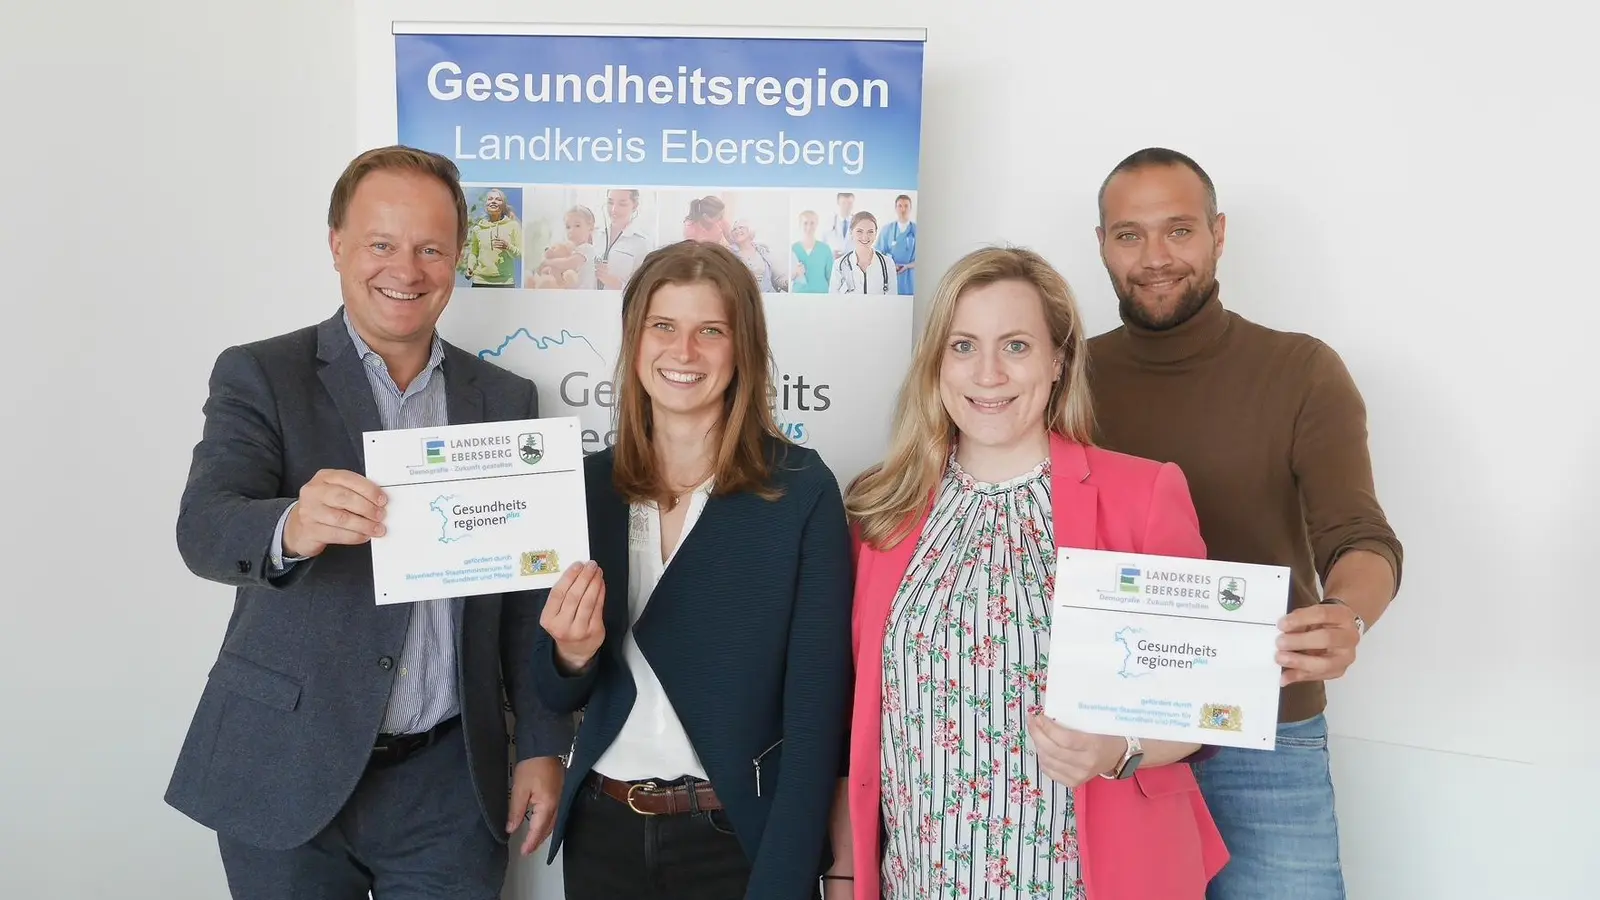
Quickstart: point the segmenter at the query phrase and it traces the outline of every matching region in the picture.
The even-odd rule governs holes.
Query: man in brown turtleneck
[[[1174,151],[1152,147],[1121,161],[1101,186],[1099,239],[1102,258],[1120,301],[1121,327],[1090,340],[1089,369],[1102,445],[1114,450],[1178,464],[1187,477],[1210,558],[1287,566],[1293,570],[1289,609],[1281,625],[1279,664],[1285,668],[1276,751],[1224,748],[1194,767],[1203,793],[1231,854],[1231,861],[1210,885],[1208,900],[1254,900],[1265,897],[1342,900],[1344,893],[1326,741],[1324,682],[1345,673],[1365,632],[1378,620],[1398,589],[1403,551],[1375,496],[1362,397],[1336,352],[1313,336],[1270,330],[1223,308],[1215,275],[1226,228],[1211,180],[1192,159]]]

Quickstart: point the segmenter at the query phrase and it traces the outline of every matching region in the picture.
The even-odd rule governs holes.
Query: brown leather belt
[[[630,782],[611,779],[598,773],[592,773],[590,777],[602,793],[626,805],[635,812],[644,815],[674,815],[702,811],[721,810],[722,806],[709,782],[695,782],[692,787],[683,784],[661,785],[654,782]]]

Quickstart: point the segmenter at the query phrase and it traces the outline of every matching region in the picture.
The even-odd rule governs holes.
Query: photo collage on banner
[[[536,382],[544,416],[577,415],[588,453],[613,443],[614,374],[621,330],[621,292],[630,274],[650,250],[685,239],[721,242],[747,263],[762,289],[775,365],[773,412],[789,439],[819,451],[843,484],[882,456],[895,397],[912,351],[924,43],[901,36],[826,38],[774,29],[769,36],[681,36],[639,31],[557,33],[532,27],[394,24],[395,130],[386,140],[443,153],[460,167],[470,219],[453,298],[439,326],[443,338]]]

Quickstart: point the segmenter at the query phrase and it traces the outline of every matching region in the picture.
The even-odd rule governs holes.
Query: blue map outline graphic
[[[1136,628],[1129,626],[1121,629],[1114,635],[1114,640],[1122,645],[1126,651],[1121,670],[1117,673],[1122,678],[1138,678],[1151,673],[1144,671],[1129,671],[1129,667],[1134,654],[1134,650],[1128,640],[1127,635],[1142,633],[1143,629]]]
[[[521,327],[514,332],[506,336],[497,348],[480,350],[477,355],[481,359],[486,361],[491,357],[500,357],[520,337],[532,342],[538,350],[549,350],[554,346],[567,346],[569,340],[582,342],[599,360],[604,361],[604,357],[585,335],[563,329],[556,335],[536,335],[526,327]]]
[[[430,503],[430,510],[441,516],[441,531],[438,541],[446,544],[455,542],[464,538],[466,534],[453,538],[449,536],[450,519],[447,510],[442,508],[440,504],[453,499],[455,495],[441,495]]]

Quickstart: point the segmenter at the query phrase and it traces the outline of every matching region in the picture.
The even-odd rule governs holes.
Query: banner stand
[[[818,451],[843,485],[884,453],[897,392],[912,352],[917,222],[925,32],[921,29],[712,28],[417,21],[402,16],[399,3],[366,2],[358,10],[359,149],[398,143],[442,153],[458,165],[469,206],[469,233],[440,331],[445,340],[536,382],[542,416],[578,416],[587,453],[614,442],[614,377],[621,332],[621,286],[648,250],[684,239],[720,241],[741,256],[761,283],[775,365],[773,411],[788,439]],[[559,867],[546,867],[542,851],[513,863],[507,897],[559,896]]]

